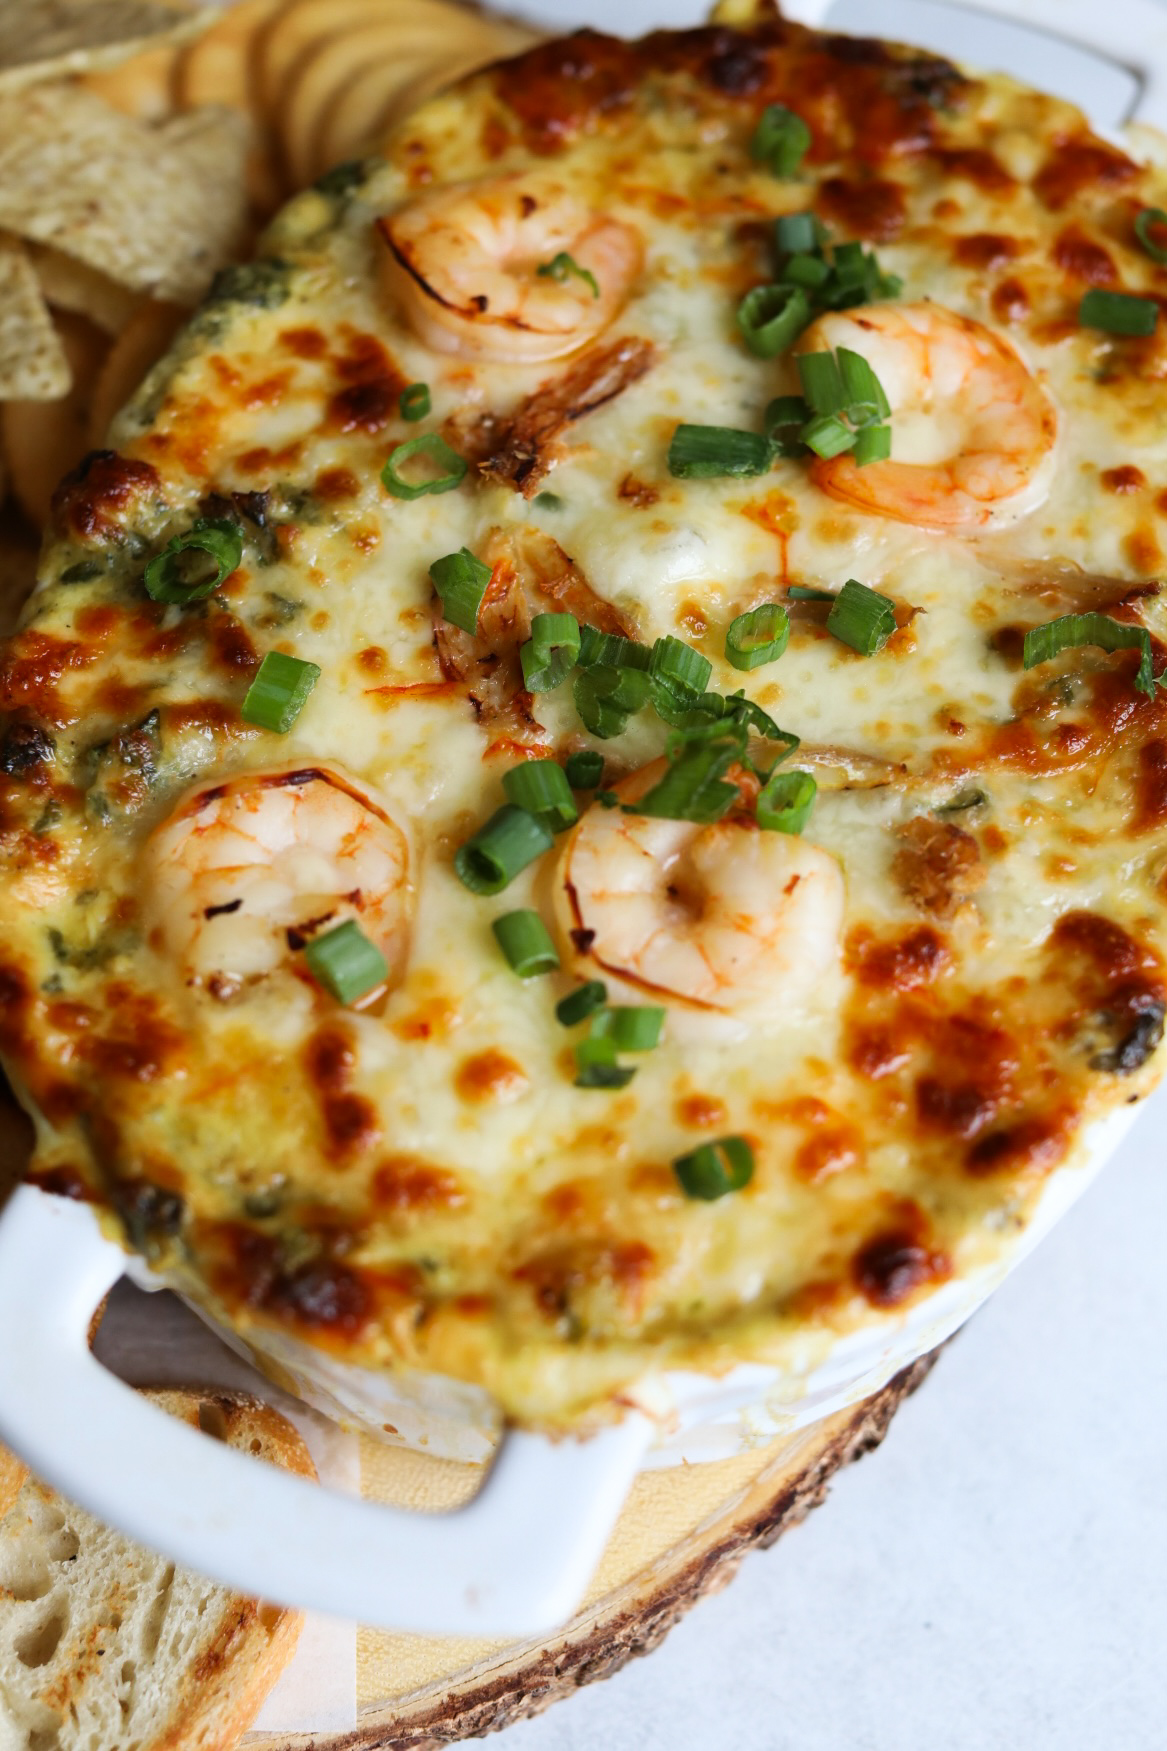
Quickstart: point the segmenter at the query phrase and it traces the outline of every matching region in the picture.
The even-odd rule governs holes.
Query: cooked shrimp
[[[1057,428],[1056,411],[1011,343],[978,322],[931,303],[874,306],[822,316],[805,331],[798,350],[812,351],[845,346],[865,357],[882,383],[892,407],[893,459],[858,467],[849,453],[812,462],[812,478],[828,494],[864,510],[918,526],[961,532],[1013,518],[1032,508],[1044,494]]]
[[[759,829],[752,821],[730,817],[712,826],[633,815],[593,805],[567,838],[556,879],[555,911],[568,963],[582,977],[597,977],[638,1001],[662,1002],[674,1008],[746,1020],[780,1016],[807,994],[836,963],[843,908],[843,878],[833,856],[798,837]],[[657,760],[615,787],[624,800],[633,800],[658,780],[666,763]]]
[[[627,223],[597,214],[584,198],[544,174],[517,173],[431,191],[378,222],[390,250],[387,258],[390,283],[418,336],[433,349],[465,358],[517,363],[546,360],[575,352],[602,331],[622,308],[642,263],[640,235]]]
[[[243,984],[274,972],[312,935],[353,918],[384,953],[394,982],[406,954],[412,897],[408,838],[380,799],[330,768],[250,773],[191,791],[149,841],[150,898],[168,949],[183,966],[189,981],[220,997],[232,996]]]

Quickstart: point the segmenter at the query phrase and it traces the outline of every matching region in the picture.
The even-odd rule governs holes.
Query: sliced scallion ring
[[[771,771],[758,796],[756,808],[756,818],[760,828],[792,834],[800,834],[812,812],[817,793],[817,784],[812,774],[799,770]]]
[[[1161,227],[1167,234],[1167,212],[1160,208],[1152,207],[1141,209],[1134,222],[1134,228],[1137,239],[1146,254],[1159,265],[1167,265],[1167,245],[1157,243],[1152,234],[1152,227]]]
[[[603,633],[596,627],[586,624],[581,627],[581,640],[578,662],[583,667],[602,665],[619,668],[649,669],[652,648],[615,633]]]
[[[702,694],[712,674],[712,662],[685,642],[668,634],[657,639],[651,651],[649,673],[653,680],[663,684],[675,695],[690,697]]]
[[[728,629],[724,654],[733,667],[743,672],[779,659],[787,647],[790,629],[789,615],[780,603],[766,603],[735,618]]]
[[[883,424],[873,424],[862,427],[856,434],[853,454],[856,465],[862,467],[876,462],[889,460],[891,454],[892,435],[890,426]]]
[[[576,1045],[577,1074],[574,1085],[581,1088],[619,1089],[627,1086],[637,1073],[635,1067],[618,1065],[615,1045],[609,1039],[588,1037]]]
[[[569,613],[541,613],[533,617],[531,624],[531,638],[519,648],[525,688],[532,693],[552,691],[561,684],[580,657],[581,629],[575,617]]]
[[[434,561],[429,568],[429,574],[441,601],[444,618],[473,636],[477,634],[478,617],[492,574],[491,568],[465,547],[457,552]]]
[[[469,464],[451,448],[437,432],[427,432],[410,439],[395,448],[384,465],[381,476],[382,482],[388,492],[401,500],[414,500],[424,495],[445,493],[458,487],[467,474]],[[408,482],[401,474],[401,466],[416,456],[422,456],[443,472],[428,478]]]
[[[240,526],[230,519],[199,519],[187,533],[172,538],[162,552],[156,555],[145,568],[144,587],[153,600],[182,606],[207,597],[221,586],[242,561],[243,540]],[[210,559],[212,570],[199,563],[199,555]],[[183,557],[189,554],[195,556],[193,563]]]
[[[456,873],[465,886],[474,893],[488,895],[500,892],[525,868],[552,847],[553,834],[543,820],[512,804],[502,806],[469,840],[459,848],[454,860]]]
[[[355,921],[350,919],[308,942],[304,948],[304,957],[315,978],[342,1004],[350,1005],[383,983],[388,975],[388,965],[379,948],[364,935]]]
[[[1117,621],[1098,611],[1063,616],[1026,632],[1023,644],[1022,667],[1029,669],[1051,659],[1067,649],[1091,645],[1110,652],[1126,649],[1140,649],[1141,657],[1135,681],[1136,689],[1152,699],[1156,694],[1156,681],[1153,671],[1153,654],[1150,633],[1146,628]]]
[[[503,789],[509,801],[543,820],[556,832],[571,826],[579,817],[570,785],[562,767],[553,758],[541,758],[524,762],[509,769],[503,776]]]
[[[644,1005],[603,1007],[593,1016],[589,1036],[594,1039],[602,1038],[610,1041],[617,1052],[642,1052],[655,1049],[658,1044],[666,1013],[663,1007]]]
[[[594,298],[599,299],[600,289],[595,276],[588,270],[579,265],[569,253],[564,251],[559,253],[549,262],[539,265],[536,271],[538,276],[551,278],[560,283],[564,282],[570,277],[576,277],[588,285]]]
[[[298,718],[322,670],[318,665],[281,652],[269,651],[264,657],[243,701],[241,715],[244,721],[278,734],[287,734]]]
[[[730,766],[741,759],[745,746],[745,725],[717,725],[690,734],[670,749],[670,764],[660,779],[636,802],[623,804],[625,812],[666,819],[712,824],[722,819],[739,798],[737,785],[723,781]],[[694,735],[715,734],[717,739],[694,740]]]
[[[431,411],[431,397],[428,385],[423,382],[416,382],[409,385],[402,392],[399,399],[399,411],[402,418],[409,422],[415,422],[428,416]]]
[[[525,979],[545,974],[559,967],[559,957],[548,931],[538,913],[530,909],[519,909],[492,920],[492,930],[508,964],[519,977]]]
[[[814,293],[830,279],[831,270],[828,264],[819,254],[799,253],[791,256],[781,271],[781,281]]]
[[[1147,337],[1153,333],[1157,324],[1159,308],[1156,300],[1092,287],[1080,300],[1078,315],[1080,325],[1095,328],[1118,336],[1135,337]]]
[[[759,357],[772,358],[787,350],[810,321],[811,307],[805,292],[796,284],[761,285],[748,292],[738,306],[736,316],[737,324],[750,350]]]
[[[866,358],[850,349],[840,346],[835,353],[845,397],[845,410],[854,424],[861,424],[871,420],[885,420],[891,416],[891,407],[881,383]]]
[[[821,248],[824,238],[824,228],[814,212],[804,211],[780,216],[774,223],[775,244],[779,252],[786,255],[810,254]]]
[[[854,448],[858,435],[838,414],[820,414],[812,417],[803,427],[800,434],[802,442],[822,459],[828,459]]]
[[[869,657],[877,653],[896,631],[894,604],[891,599],[850,578],[836,596],[826,623],[828,632],[861,655]]]
[[[671,474],[678,478],[750,477],[767,472],[773,463],[777,451],[770,440],[760,434],[733,428],[690,424],[679,424],[669,446],[667,465]]]
[[[574,1026],[590,1017],[604,1006],[607,1000],[607,990],[602,981],[592,980],[584,983],[559,1001],[556,1007],[556,1018],[565,1027]]]
[[[811,131],[803,119],[783,104],[775,103],[767,106],[760,118],[751,141],[751,153],[754,159],[765,163],[776,177],[789,178],[796,173],[811,143]]]
[[[649,676],[644,670],[606,665],[595,665],[578,670],[573,681],[573,697],[577,712],[588,731],[604,740],[621,734],[630,716],[642,709],[648,702],[650,691]]]
[[[702,1145],[673,1161],[674,1172],[683,1190],[690,1198],[711,1201],[744,1188],[752,1179],[755,1165],[753,1151],[747,1140],[740,1136],[728,1136]]]
[[[833,415],[843,413],[848,408],[848,399],[839,364],[834,353],[827,351],[814,351],[797,355],[796,362],[804,397],[815,415]]]
[[[565,775],[570,786],[575,790],[595,789],[602,781],[604,766],[603,756],[597,751],[584,750],[569,755],[565,763]]]

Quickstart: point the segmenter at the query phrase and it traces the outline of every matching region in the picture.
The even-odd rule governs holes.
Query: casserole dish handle
[[[241,1454],[171,1418],[106,1371],[89,1352],[87,1336],[94,1309],[123,1271],[125,1254],[102,1235],[91,1209],[24,1184],[0,1216],[0,1434],[46,1482],[137,1539],[220,1582],[281,1604],[357,1618],[368,1625],[434,1634],[515,1636],[548,1632],[570,1616],[587,1586],[654,1429],[639,1413],[588,1440],[552,1441],[529,1433],[508,1433],[478,1495],[467,1506],[444,1515],[416,1514],[333,1492]]]
[[[1096,0],[951,0],[952,10],[993,15],[1011,24],[1043,31],[1128,68],[1140,81],[1140,93],[1132,119],[1167,130],[1167,11],[1159,0],[1124,0],[1112,6],[1100,6]],[[813,27],[828,26],[833,0],[782,0],[782,12],[794,21]],[[912,0],[903,0],[903,40],[911,40]],[[934,19],[935,7],[928,8]]]

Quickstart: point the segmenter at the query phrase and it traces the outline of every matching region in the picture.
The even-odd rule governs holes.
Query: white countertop
[[[479,1743],[507,1751],[966,1751],[1158,1751],[1167,1740],[1167,1101],[1166,1089],[1149,1105],[1128,1142],[1082,1201],[952,1346],[917,1396],[901,1408],[884,1446],[835,1479],[828,1503],[768,1552],[752,1555],[728,1590],[696,1607],[657,1652],[539,1717]],[[566,28],[580,22],[628,32],[704,17],[705,0],[543,0],[520,9]],[[847,0],[856,18],[871,0]]]

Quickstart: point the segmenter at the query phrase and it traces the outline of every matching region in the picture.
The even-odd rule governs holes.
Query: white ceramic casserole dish
[[[250,1356],[319,1410],[379,1434],[391,1423],[398,1439],[436,1455],[492,1464],[473,1503],[447,1516],[418,1516],[339,1495],[253,1463],[165,1417],[103,1370],[88,1353],[87,1328],[100,1298],[127,1269],[143,1287],[164,1286],[102,1235],[90,1209],[23,1186],[0,1216],[0,1435],[54,1486],[144,1542],[226,1583],[280,1602],[354,1617],[368,1624],[435,1634],[533,1634],[555,1627],[577,1604],[638,1468],[723,1456],[755,1441],[810,1424],[870,1395],[958,1328],[1077,1198],[1125,1136],[1133,1112],[1121,1110],[1088,1131],[1070,1162],[1050,1177],[1030,1225],[994,1268],[940,1287],[905,1314],[885,1317],[836,1345],[828,1360],[794,1373],[751,1364],[717,1379],[677,1373],[648,1377],[637,1386],[621,1424],[587,1440],[559,1440],[500,1429],[496,1409],[485,1393],[441,1376],[385,1377],[347,1366],[279,1334]],[[980,0],[980,11],[1054,32],[1138,80],[1137,119],[1167,126],[1167,13],[1151,0],[1122,0],[1101,17],[1082,0]],[[934,0],[886,0],[867,27],[934,45],[948,8]],[[786,11],[811,25],[832,21],[826,0],[796,0]],[[968,11],[961,7],[959,50],[969,60]],[[1095,122],[1113,127],[1131,116],[1094,113]],[[995,60],[991,33],[979,60]],[[1043,84],[1041,67],[1029,67],[1030,82]],[[854,22],[854,0],[842,0],[845,15]]]

